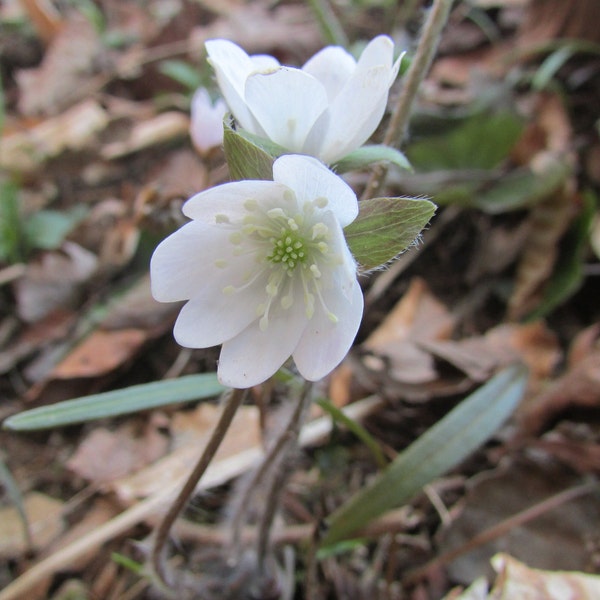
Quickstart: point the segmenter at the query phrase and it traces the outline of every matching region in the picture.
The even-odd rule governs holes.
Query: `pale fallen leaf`
[[[18,107],[21,113],[29,115],[41,113],[50,114],[59,111],[88,93],[85,84],[99,64],[98,59],[103,50],[100,38],[92,23],[78,12],[73,11],[59,32],[52,40],[39,67],[17,72],[16,77],[20,92]]]
[[[74,106],[57,116],[48,118],[33,127],[12,133],[4,136],[0,145],[0,167],[10,171],[23,172],[30,172],[41,166],[48,159],[57,156],[65,150],[78,150],[92,146],[96,139],[96,135],[108,125],[109,117],[106,111],[94,100],[88,99]]]
[[[79,446],[74,454],[67,462],[68,467],[78,475],[93,483],[101,485],[138,470],[165,454],[169,440],[150,423],[141,434],[137,434],[135,425],[130,422],[113,431],[103,428],[99,428],[92,430]]]
[[[66,240],[62,245],[60,251],[43,252],[37,261],[30,261],[24,276],[15,282],[14,287],[17,303],[17,312],[22,319],[28,322],[32,322],[41,319],[57,308],[61,308],[75,302],[80,285],[89,280],[96,270],[97,260],[96,256],[81,246]]]
[[[202,403],[192,412],[186,410],[176,414],[172,422],[176,449],[155,463],[132,475],[113,482],[111,486],[119,497],[128,503],[137,498],[142,498],[158,493],[177,482],[193,468],[209,438],[220,415],[221,410],[218,406]],[[259,418],[257,407],[243,406],[238,410],[230,427],[211,465],[219,463],[250,451],[258,457],[261,452]],[[207,472],[205,479],[211,475]]]
[[[140,150],[176,139],[188,135],[189,127],[189,117],[181,112],[169,111],[158,115],[148,120],[134,124],[127,139],[123,141],[112,142],[104,146],[99,153],[105,159],[110,160],[134,153]]]
[[[34,550],[38,550],[46,546],[60,535],[64,528],[64,523],[61,517],[63,502],[38,492],[29,492],[24,499],[24,510],[28,520]],[[16,508],[11,505],[0,509],[0,557],[4,559],[16,558],[28,551],[22,523]]]

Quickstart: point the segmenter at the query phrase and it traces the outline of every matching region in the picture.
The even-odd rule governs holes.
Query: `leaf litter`
[[[374,289],[354,351],[321,389],[340,407],[357,408],[367,430],[393,458],[467,394],[514,360],[525,363],[530,371],[528,390],[514,418],[485,447],[409,503],[391,530],[321,562],[320,586],[323,597],[442,598],[457,584],[467,586],[482,576],[497,580],[489,598],[530,587],[550,598],[556,585],[591,587],[579,597],[593,597],[598,583],[581,574],[598,572],[596,498],[593,492],[536,515],[535,507],[598,476],[600,465],[598,414],[598,166],[598,53],[583,45],[555,70],[539,74],[540,65],[560,48],[561,35],[587,43],[599,42],[586,0],[569,3],[501,0],[457,4],[414,112],[405,154],[418,158],[414,174],[390,170],[388,194],[429,196],[441,205],[441,228],[408,253],[406,267],[362,278],[364,292]],[[2,240],[0,270],[0,416],[90,393],[161,379],[174,368],[182,374],[215,371],[215,350],[197,350],[183,357],[169,334],[176,309],[155,303],[148,293],[147,262],[155,245],[182,222],[178,210],[186,197],[228,178],[220,150],[200,158],[188,136],[191,90],[161,74],[158,65],[167,58],[185,61],[216,91],[204,62],[203,41],[212,37],[229,37],[251,53],[264,52],[298,65],[325,44],[307,3],[174,2],[142,4],[109,0],[92,12],[37,3],[7,3],[0,7],[0,20],[17,42],[8,53],[3,31],[1,42],[4,122],[0,144],[0,179],[17,183],[18,211],[7,229],[19,235]],[[215,406],[203,403],[196,408],[179,407],[28,436],[0,431],[2,454],[21,491],[35,546],[28,549],[16,508],[1,496],[0,545],[7,561],[0,569],[0,599],[11,598],[10,584],[21,581],[27,598],[58,598],[66,570],[84,593],[101,592],[101,597],[150,597],[136,575],[111,560],[110,549],[137,561],[144,560],[132,542],[149,534],[169,483],[184,477],[214,421]],[[317,523],[370,480],[376,468],[366,449],[340,426],[297,458],[282,517],[283,532]],[[243,475],[262,452],[263,411],[247,406],[240,413],[227,456],[219,459],[212,489],[194,500],[191,518],[212,527],[226,501],[227,482]],[[364,40],[384,31],[399,39],[418,29],[418,11],[405,28],[383,18],[386,10],[330,3],[351,40]],[[80,205],[88,212],[55,233],[51,246],[3,247],[25,239],[29,218],[48,208],[67,217]],[[412,580],[404,574],[462,546],[465,550],[452,562]],[[505,522],[505,529],[486,544],[469,549],[469,540]],[[576,227],[588,197],[592,197],[590,227]],[[531,508],[535,518],[511,528],[511,518]],[[582,249],[572,263],[560,259],[571,252],[573,235]],[[38,561],[37,579],[26,580],[31,557]],[[366,183],[364,172],[347,174],[353,186]],[[568,293],[556,296],[556,281],[571,281]],[[298,553],[298,576],[301,581],[308,567]],[[88,560],[71,562],[81,544]],[[188,535],[185,543],[198,547],[199,539]],[[444,210],[457,216],[444,222]]]

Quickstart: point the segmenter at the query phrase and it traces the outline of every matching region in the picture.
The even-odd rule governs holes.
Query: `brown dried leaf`
[[[589,545],[600,533],[599,521],[600,508],[594,495],[588,494],[571,500],[537,516],[533,519],[512,528],[504,535],[461,555],[448,565],[450,578],[468,584],[488,571],[488,561],[496,552],[505,551],[537,568],[580,570],[587,568],[592,558]],[[475,536],[505,520],[579,483],[580,479],[570,471],[547,462],[522,461],[517,463],[508,463],[494,471],[480,474],[471,480],[471,486],[461,506],[461,513],[440,535],[440,548],[442,553],[460,548]],[[521,598],[517,595],[508,598]]]
[[[395,380],[414,384],[432,381],[437,378],[433,357],[420,347],[421,343],[449,338],[455,321],[448,311],[431,293],[422,279],[414,278],[406,293],[380,325],[361,346],[366,350],[389,361],[390,376]]]
[[[93,483],[102,485],[135,472],[164,455],[168,445],[168,440],[158,429],[150,424],[140,435],[136,432],[135,425],[130,422],[113,431],[103,428],[94,429],[82,442],[67,463],[68,467],[78,475]]]
[[[96,377],[110,372],[121,366],[133,357],[147,339],[147,334],[144,330],[130,328],[110,331],[96,330],[87,337],[53,369],[51,376],[56,379],[66,379],[88,377]]]
[[[24,508],[29,524],[34,550],[38,550],[46,546],[60,535],[64,528],[64,524],[61,515],[63,508],[63,503],[58,500],[37,492],[29,492],[24,499]],[[0,509],[0,557],[4,559],[16,558],[28,551],[22,523],[16,508],[9,506]]]
[[[40,114],[54,114],[86,95],[88,91],[86,83],[98,65],[98,58],[104,50],[101,41],[91,22],[80,14],[74,11],[60,31],[53,39],[46,52],[39,68],[19,71],[16,76],[20,90],[19,107],[20,112],[27,115]]]
[[[220,408],[210,404],[201,404],[192,412],[186,410],[176,414],[172,422],[176,449],[155,463],[130,476],[115,481],[112,486],[117,495],[126,502],[131,502],[136,498],[151,496],[175,484],[188,474],[200,455],[209,438],[220,415]],[[225,470],[224,463],[226,459],[255,460],[261,455],[259,416],[257,407],[245,406],[238,410],[212,464],[220,463],[219,469],[222,474]],[[208,482],[215,473],[211,465],[203,478],[204,482]]]
[[[551,384],[542,392],[530,401],[525,403],[518,414],[521,433],[528,435],[535,435],[543,431],[547,424],[565,410],[572,407],[600,407],[600,348],[596,350],[578,363],[573,365],[566,373]]]
[[[21,172],[30,172],[41,166],[47,159],[57,156],[65,150],[79,150],[91,146],[95,141],[96,134],[104,129],[109,124],[109,118],[106,112],[96,101],[88,99],[70,108],[61,114],[47,119],[29,129],[26,129],[4,136],[0,145],[0,167],[10,171]]]
[[[188,135],[189,129],[189,117],[180,112],[170,111],[158,115],[148,120],[135,124],[131,130],[127,139],[123,141],[112,142],[104,146],[99,153],[107,161],[131,154],[143,149],[170,141]]]
[[[84,283],[95,273],[97,262],[96,256],[77,244],[67,241],[62,244],[61,251],[44,252],[37,261],[31,261],[28,265],[24,276],[15,282],[14,287],[17,303],[17,312],[22,319],[28,322],[38,321],[46,316],[56,309],[70,305],[76,300],[79,288]]]

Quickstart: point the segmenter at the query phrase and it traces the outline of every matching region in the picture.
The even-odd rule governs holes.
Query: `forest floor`
[[[578,576],[559,572],[596,573],[600,570],[600,508],[595,480],[600,468],[600,44],[596,1],[469,0],[456,2],[431,69],[420,90],[403,148],[415,171],[389,170],[386,195],[431,198],[439,208],[418,242],[385,269],[362,276],[366,314],[348,359],[314,389],[334,406],[346,409],[365,429],[353,430],[315,407],[290,470],[273,536],[274,554],[282,573],[275,597],[449,599],[481,577],[505,590],[524,581],[551,599],[550,585],[579,585]],[[300,65],[329,42],[308,1],[227,0],[75,0],[51,3],[7,1],[0,5],[0,421],[33,408],[129,386],[214,371],[219,349],[189,350],[176,345],[171,332],[180,305],[158,304],[150,295],[148,263],[156,244],[184,222],[179,207],[193,194],[229,179],[222,148],[201,155],[189,138],[191,93],[201,85],[218,94],[203,46],[208,38],[231,38],[250,54],[269,53],[285,64]],[[143,572],[149,537],[166,505],[162,492],[185,477],[220,412],[214,393],[210,401],[179,403],[137,413],[37,431],[0,431],[0,600],[28,598],[127,600],[164,597]],[[529,368],[527,389],[516,411],[484,446],[373,524],[364,536],[315,559],[313,538],[320,522],[376,476],[378,455],[390,461],[500,370],[518,361]],[[211,473],[175,528],[173,551],[182,573],[209,573],[186,598],[255,598],[209,550],[223,546],[227,521],[266,436],[285,419],[285,384],[254,388],[252,400],[240,409]],[[415,51],[425,2],[337,1],[330,6],[353,51],[381,32],[392,36],[399,50]],[[370,173],[360,171],[346,177],[360,196]],[[600,598],[600,583],[591,579],[576,598]],[[391,108],[403,88],[400,77],[389,94]],[[355,434],[357,430],[376,444],[379,454]],[[486,593],[467,592],[462,598],[487,598]],[[387,117],[373,139],[381,139]]]

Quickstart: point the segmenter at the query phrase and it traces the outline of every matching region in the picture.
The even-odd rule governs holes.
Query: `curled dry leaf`
[[[413,384],[429,382],[437,378],[433,357],[419,346],[421,342],[448,339],[454,325],[454,320],[446,308],[432,295],[424,281],[416,278],[411,283],[409,289],[384,320],[362,345],[363,349],[389,362],[389,374],[394,380]],[[376,368],[378,364],[366,357],[366,361]]]
[[[113,142],[106,145],[100,151],[101,156],[108,161],[163,143],[188,135],[189,127],[189,118],[182,113],[173,111],[163,113],[148,120],[135,124],[130,132],[128,137],[125,141]]]
[[[95,139],[96,134],[104,129],[109,124],[109,115],[95,100],[87,99],[57,116],[49,118],[30,128],[15,132],[4,136],[0,145],[0,166],[8,171],[21,172],[29,172],[38,168],[48,159],[57,156],[65,150],[79,150],[91,146]]]
[[[527,435],[536,435],[543,431],[547,424],[567,409],[575,407],[597,408],[600,404],[600,349],[598,349],[571,367],[566,373],[549,385],[546,389],[524,405],[518,416],[521,433]]]

